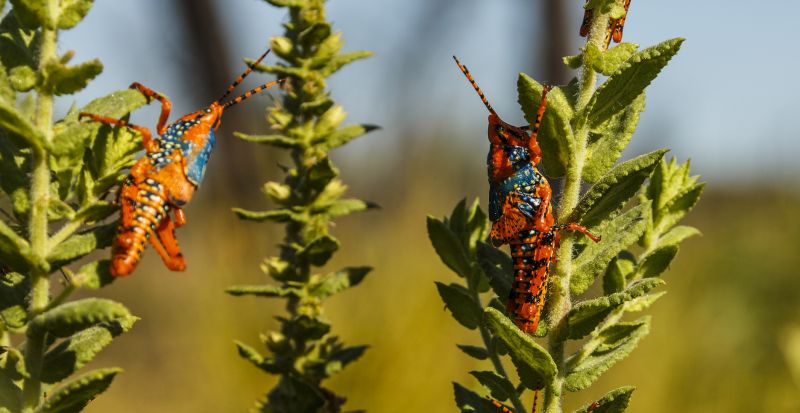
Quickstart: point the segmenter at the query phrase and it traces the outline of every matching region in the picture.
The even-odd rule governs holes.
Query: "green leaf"
[[[351,346],[338,349],[331,353],[328,357],[329,362],[327,367],[330,369],[331,364],[335,365],[334,369],[328,371],[329,375],[335,372],[341,371],[344,367],[357,360],[363,355],[368,348],[366,345],[361,345],[357,346]]]
[[[346,65],[352,62],[370,57],[374,54],[369,51],[356,51],[333,56],[328,62],[326,66],[320,69],[320,74],[326,77],[336,72]]]
[[[484,360],[488,359],[489,355],[488,351],[484,348],[475,346],[458,344],[457,343],[457,347],[463,351],[466,354],[478,360]]]
[[[478,242],[476,250],[477,259],[480,267],[488,277],[491,286],[493,290],[498,297],[505,298],[509,296],[512,287],[513,277],[513,264],[511,258],[506,254],[500,250],[484,242]]]
[[[0,412],[16,412],[21,411],[21,397],[22,395],[21,388],[16,385],[11,379],[0,373]]]
[[[129,316],[110,321],[104,322],[77,333],[67,340],[63,341],[45,354],[42,370],[41,380],[46,383],[55,383],[65,379],[94,359],[94,357],[116,337],[125,332],[129,331],[138,318]]]
[[[480,207],[479,199],[475,199],[468,213],[467,226],[467,233],[469,234],[468,247],[471,252],[475,251],[478,243],[486,238],[489,232],[489,224],[488,217],[484,211]]]
[[[342,106],[338,105],[334,105],[320,116],[314,128],[314,136],[326,136],[335,131],[344,120],[346,116],[346,114]]]
[[[634,273],[636,262],[635,257],[629,252],[624,250],[619,253],[609,264],[604,275],[603,282],[603,290],[605,295],[622,291],[626,287],[629,276]]]
[[[14,381],[19,381],[25,378],[31,378],[31,377],[26,368],[25,357],[19,350],[13,347],[4,347],[0,353],[3,355],[3,363],[0,363],[0,376],[4,376]]]
[[[276,298],[279,297],[301,297],[303,294],[302,290],[296,288],[284,287],[273,285],[239,285],[230,287],[225,290],[228,294],[235,296],[241,296],[248,295],[260,297]]]
[[[58,27],[61,29],[69,29],[73,27],[83,19],[91,8],[94,0],[60,0],[60,7],[61,9],[58,22]]]
[[[122,304],[106,299],[87,298],[60,305],[34,317],[29,326],[28,336],[36,336],[47,333],[55,337],[67,337],[100,323],[109,322],[119,319],[132,317],[129,312]]]
[[[34,147],[43,147],[45,141],[43,136],[26,117],[22,114],[13,106],[4,100],[0,98],[0,128],[4,129],[23,138],[29,144]]]
[[[303,7],[308,4],[308,0],[267,0],[267,2],[274,6],[279,7]]]
[[[463,245],[454,232],[444,223],[428,215],[427,224],[428,236],[433,246],[443,263],[461,277],[467,277],[471,269],[470,263],[464,249]]]
[[[574,261],[574,271],[570,283],[570,289],[573,294],[581,294],[593,283],[595,278],[604,271],[608,263],[621,251],[637,241],[645,231],[650,218],[650,201],[637,206],[598,227],[597,231],[603,239],[599,242],[595,243],[590,242]]]
[[[268,145],[284,149],[292,149],[302,147],[302,143],[299,141],[290,137],[282,135],[249,135],[238,132],[234,132],[234,136],[239,139],[250,142]]]
[[[269,373],[270,371],[265,368],[265,359],[258,351],[244,343],[235,340],[235,345],[237,346],[238,354],[244,359],[248,361],[258,368],[263,370]]]
[[[340,271],[320,277],[318,281],[314,276],[308,285],[309,293],[313,296],[324,299],[329,297],[348,288],[358,285],[372,269],[371,267],[349,267]]]
[[[79,122],[75,119],[66,119],[55,124],[53,128],[54,138],[50,143],[49,148],[52,154],[57,157],[66,157],[69,165],[82,157],[91,137],[91,130],[87,125]]]
[[[640,114],[645,108],[645,93],[638,97],[627,107],[613,116],[607,121],[595,129],[590,131],[587,153],[582,174],[583,179],[588,182],[597,182],[607,173],[619,158],[632,137],[638,124]]]
[[[81,109],[80,112],[91,113],[118,119],[123,117],[138,108],[144,106],[147,102],[146,98],[137,90],[129,89],[122,89],[100,98],[95,99]]]
[[[83,233],[73,235],[53,248],[47,258],[51,265],[56,268],[67,264],[83,257],[87,255],[95,250],[104,248],[111,245],[116,230],[117,224],[112,223],[93,228]]]
[[[639,312],[644,310],[648,308],[664,295],[667,293],[665,292],[660,292],[658,293],[650,294],[639,297],[632,300],[626,303],[624,310],[627,312]]]
[[[4,259],[14,257],[13,261],[20,262],[24,253],[30,249],[29,245],[27,241],[21,237],[3,221],[0,219],[0,254]],[[5,261],[6,264],[11,264],[7,261]]]
[[[592,385],[598,378],[615,364],[625,358],[638,345],[639,341],[649,333],[650,317],[645,317],[638,321],[630,323],[618,323],[602,331],[598,337],[588,342],[583,347],[591,346],[595,349],[580,360],[571,359],[567,361],[569,368],[564,384],[565,388],[569,391],[581,391]]]
[[[684,39],[676,38],[661,43],[657,45],[643,50],[633,55],[597,89],[590,103],[591,109],[589,119],[591,128],[599,126],[612,116],[632,103],[656,77],[669,61],[678,51]]]
[[[321,22],[316,22],[303,30],[298,37],[299,42],[305,47],[311,47],[324,41],[332,32],[332,28],[330,23],[323,21]]]
[[[557,372],[557,367],[547,351],[539,345],[528,335],[515,326],[511,320],[499,311],[493,308],[487,308],[484,312],[484,323],[490,330],[495,338],[499,339],[508,349],[512,361],[516,368],[523,385],[532,390],[540,389],[554,377]]]
[[[670,264],[677,254],[679,249],[678,245],[669,245],[657,249],[642,258],[637,267],[637,277],[647,278],[650,277],[656,277],[665,271],[666,271]]]
[[[39,413],[56,413],[77,412],[81,410],[109,387],[114,378],[122,370],[117,368],[102,369],[94,370],[81,376],[61,387],[54,393],[50,395],[44,403],[36,412]]]
[[[89,81],[93,79],[101,73],[103,69],[102,63],[99,60],[96,59],[73,66],[67,66],[57,62],[46,65],[44,69],[44,79],[43,90],[58,96],[62,95],[75,93],[83,89],[87,86]]]
[[[112,283],[117,278],[110,274],[110,260],[105,259],[98,261],[94,261],[81,267],[75,275],[73,282],[76,285],[82,288],[97,289],[104,287]]]
[[[657,228],[660,232],[664,232],[673,226],[691,210],[697,202],[705,186],[705,183],[699,183],[681,192],[667,203],[664,208],[657,212]]]
[[[512,383],[504,377],[492,371],[471,371],[470,374],[478,380],[485,388],[489,390],[492,398],[499,401],[504,401],[516,396],[516,392]]]
[[[239,208],[232,208],[232,210],[240,219],[258,222],[263,222],[265,221],[279,223],[283,223],[291,221],[296,221],[301,222],[306,221],[298,214],[294,213],[290,210],[286,209],[279,209],[267,211],[250,211]]]
[[[324,266],[332,256],[339,248],[340,242],[329,235],[324,235],[313,240],[304,248],[297,252],[297,258],[300,260],[306,260],[314,266]]]
[[[308,181],[311,188],[317,191],[321,191],[326,188],[331,181],[338,176],[338,172],[329,158],[325,157],[317,162],[308,169]]]
[[[27,92],[36,87],[39,81],[36,71],[32,67],[23,64],[12,68],[9,72],[9,79],[12,89],[21,92]]]
[[[666,233],[659,238],[657,246],[660,247],[664,247],[672,245],[678,245],[684,240],[691,237],[701,234],[700,231],[693,227],[687,226],[676,226]]]
[[[606,76],[609,76],[616,72],[638,49],[638,45],[631,43],[622,43],[605,51],[601,51],[597,46],[592,43],[587,43],[583,58],[590,62],[594,70]]]
[[[479,325],[482,315],[482,310],[480,304],[474,300],[467,289],[455,283],[448,285],[438,282],[436,282],[437,289],[446,306],[451,312],[453,316],[460,324],[469,329],[476,329]]]
[[[549,155],[542,158],[542,163],[549,176],[556,177],[563,176],[566,170],[566,166],[570,159],[570,155],[574,150],[573,146],[574,138],[570,121],[574,115],[573,110],[562,88],[554,87],[547,93],[547,106],[540,127],[538,135],[538,141],[542,151]],[[543,86],[522,72],[518,80],[518,100],[526,119],[530,123],[535,122],[538,107],[540,102]]]
[[[613,217],[639,189],[643,183],[650,175],[667,150],[661,149],[635,158],[618,165],[607,174],[582,197],[578,205],[567,222],[580,222],[588,227],[592,227],[602,222],[608,217]]]
[[[5,273],[0,270],[0,326],[6,330],[17,333],[22,332],[27,323],[27,296],[30,289],[30,279],[21,274],[14,272]]]
[[[462,412],[487,413],[498,413],[498,409],[491,403],[491,401],[464,387],[457,383],[453,382],[455,400],[456,404]]]
[[[50,10],[49,3],[45,0],[10,0],[15,12],[20,21],[24,26],[31,27],[40,26],[51,30],[56,28],[56,22],[51,12],[56,10]]]
[[[614,390],[606,394],[601,398],[595,402],[587,405],[575,411],[575,413],[621,413],[625,411],[629,404],[633,392],[635,388],[630,386],[626,386]],[[590,412],[590,406],[594,406]]]
[[[354,139],[372,131],[380,129],[380,127],[376,125],[347,125],[327,135],[319,135],[316,139],[312,140],[312,144],[319,144],[321,149],[327,151],[331,149],[336,148],[348,143]]]
[[[346,199],[342,200],[338,200],[328,205],[325,209],[325,213],[330,217],[336,217],[348,215],[357,212],[364,211],[369,209],[378,208],[378,205],[358,199]]]
[[[629,288],[624,291],[577,303],[570,311],[567,315],[567,322],[568,332],[566,338],[576,340],[585,336],[593,331],[604,322],[607,317],[620,308],[628,302],[644,295],[654,288],[665,284],[662,279],[651,278],[632,284]]]

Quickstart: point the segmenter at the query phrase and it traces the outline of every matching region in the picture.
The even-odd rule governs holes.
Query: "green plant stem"
[[[491,338],[491,334],[483,323],[479,323],[479,329],[483,343],[489,355],[489,358],[497,374],[505,378],[509,378],[502,364],[500,357],[497,353]],[[517,395],[512,395],[511,402],[515,411],[521,412],[525,412],[525,406]],[[477,289],[468,279],[467,281],[469,290],[471,293],[473,299],[480,303],[480,297]]]
[[[548,350],[558,369],[558,375],[544,389],[544,413],[561,413],[563,409],[561,400],[562,396],[564,376],[566,371],[563,328],[565,328],[566,316],[572,308],[570,289],[570,283],[572,272],[572,253],[574,246],[574,236],[564,233],[557,254],[557,264],[552,285],[550,299],[549,337]],[[580,197],[582,171],[584,166],[589,135],[589,127],[586,121],[590,102],[596,87],[597,75],[589,62],[584,61],[581,74],[579,93],[575,110],[578,128],[575,134],[574,149],[565,174],[564,185],[558,208],[558,217],[565,218],[569,216],[577,205]],[[607,14],[595,14],[587,41],[602,50],[609,19]]]
[[[29,308],[29,318],[33,317],[46,309],[49,301],[49,266],[46,260],[48,253],[48,216],[50,173],[47,150],[43,148],[33,147],[33,167],[31,191],[31,199],[32,205],[29,224],[29,231],[31,250],[34,261],[31,270],[32,287]],[[23,381],[23,412],[33,411],[40,403],[42,398],[42,386],[38,378],[41,368],[45,344],[45,336],[28,337],[25,356],[26,365],[31,376]],[[35,125],[45,138],[45,144],[50,142],[52,129],[53,95],[39,91],[37,102]],[[49,61],[56,58],[57,31],[53,29],[42,29],[42,42],[39,59],[39,70],[44,73],[44,65]],[[52,11],[58,6],[55,1],[50,0],[48,5]]]

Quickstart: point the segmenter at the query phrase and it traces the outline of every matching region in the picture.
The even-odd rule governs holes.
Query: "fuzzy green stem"
[[[32,284],[29,305],[29,314],[31,318],[47,309],[49,298],[49,267],[46,261],[48,253],[48,216],[50,173],[48,161],[48,152],[43,148],[34,147],[32,152],[33,164],[32,182],[30,195],[32,204],[29,223],[29,232],[31,248],[34,264],[31,269],[31,278]],[[44,335],[28,337],[25,357],[26,365],[31,377],[23,381],[23,413],[32,411],[40,404],[42,397],[42,384],[37,378],[40,373],[45,348]],[[52,130],[53,95],[39,91],[38,95],[35,124],[47,143],[51,140]],[[39,58],[39,69],[42,73],[45,64],[56,57],[57,30],[42,28],[42,41]],[[51,11],[58,9],[57,1],[51,0],[48,5]],[[56,16],[57,12],[50,15]]]
[[[549,322],[550,329],[548,347],[549,352],[556,364],[559,373],[544,389],[544,413],[559,413],[563,412],[562,395],[565,369],[565,336],[563,332],[566,322],[566,316],[572,308],[572,300],[570,292],[570,282],[572,274],[572,253],[574,246],[574,237],[564,233],[557,255],[557,266],[549,300],[551,312]],[[564,179],[564,188],[559,202],[558,215],[563,220],[570,215],[579,202],[582,172],[586,155],[589,133],[589,126],[585,120],[588,115],[589,105],[596,87],[597,74],[586,59],[583,64],[575,113],[577,122],[572,125],[577,128],[573,144],[574,150],[571,154]],[[603,50],[609,19],[608,14],[595,14],[586,44],[592,44]]]

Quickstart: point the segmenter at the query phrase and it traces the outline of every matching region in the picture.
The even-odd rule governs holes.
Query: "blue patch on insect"
[[[527,215],[537,209],[541,204],[541,199],[535,196],[536,187],[543,178],[532,164],[529,162],[522,166],[511,176],[498,183],[490,182],[489,205],[489,217],[491,221],[496,221],[500,219],[502,215],[502,207],[506,198],[511,192],[515,192],[521,195],[522,201],[534,208],[518,208],[523,214]]]
[[[194,150],[194,145],[189,142],[185,142],[189,147],[184,148],[184,153],[189,154],[187,157],[186,176],[195,186],[200,186],[199,185],[203,178],[209,158],[215,144],[215,135],[213,130],[210,130],[205,142],[199,150]]]

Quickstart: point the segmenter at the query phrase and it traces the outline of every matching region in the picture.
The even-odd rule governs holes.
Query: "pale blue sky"
[[[795,78],[800,71],[800,52],[796,43],[800,2],[787,0],[756,2],[740,0],[668,1],[633,0],[624,39],[645,46],[676,36],[688,38],[679,54],[649,89],[647,108],[631,149],[635,153],[662,146],[670,147],[679,158],[693,157],[694,170],[712,182],[733,184],[762,182],[766,179],[797,182],[800,139],[795,122],[800,88]],[[530,40],[531,27],[536,27],[538,16],[524,16],[523,0],[449,0],[455,10],[439,19],[443,29],[423,47],[414,33],[421,18],[421,6],[432,0],[332,0],[328,2],[329,16],[345,35],[348,50],[374,50],[376,57],[348,67],[331,80],[334,95],[348,110],[352,122],[376,123],[385,127],[379,137],[363,140],[344,151],[344,157],[380,153],[395,145],[414,144],[414,137],[400,136],[401,124],[409,119],[432,128],[455,127],[460,144],[484,156],[485,111],[449,57],[456,53],[470,68],[500,114],[509,121],[523,123],[515,91],[517,73],[524,70],[539,79],[524,50]],[[188,70],[179,29],[172,24],[172,7],[164,0],[98,0],[83,25],[64,33],[62,51],[78,49],[75,62],[98,57],[105,63],[105,72],[76,98],[80,104],[137,80],[172,96],[176,112],[187,112],[209,103],[188,101],[177,70]],[[219,0],[217,6],[226,23],[229,37],[237,46],[229,55],[255,57],[266,47],[268,37],[281,33],[284,12],[256,0]],[[577,32],[583,0],[573,0],[575,7],[571,33]],[[136,119],[155,119],[155,110],[148,109]],[[576,34],[572,40],[577,48],[580,41]],[[407,74],[397,77],[397,69]],[[409,84],[397,84],[400,78]]]

